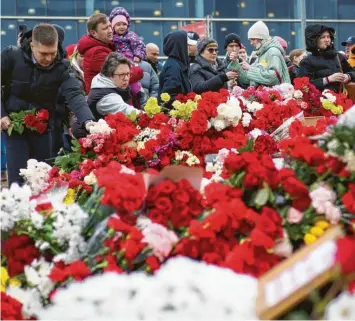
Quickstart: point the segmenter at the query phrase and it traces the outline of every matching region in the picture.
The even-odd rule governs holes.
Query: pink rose
[[[297,224],[301,222],[303,218],[304,214],[296,209],[292,207],[291,207],[288,212],[287,218],[287,222],[291,224]]]
[[[341,212],[339,208],[335,206],[330,202],[326,202],[325,205],[325,209],[324,213],[327,219],[330,223],[334,225],[337,224],[340,220],[341,216]]]
[[[288,257],[292,255],[293,249],[292,245],[288,237],[287,236],[282,239],[277,241],[273,249],[273,253],[281,257]]]
[[[152,223],[147,226],[143,231],[144,238],[143,238],[142,242],[147,242],[153,251],[153,254],[162,262],[170,253],[173,247],[174,243],[177,243],[179,239],[176,234],[172,231],[167,230],[165,227],[159,224]]]
[[[325,212],[326,203],[329,202],[333,204],[336,199],[336,195],[334,191],[327,187],[321,185],[310,193],[309,195],[312,201],[312,205],[318,214],[324,214]]]

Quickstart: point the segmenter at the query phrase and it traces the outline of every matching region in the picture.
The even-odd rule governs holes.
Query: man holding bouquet
[[[83,127],[88,127],[94,118],[81,91],[79,83],[71,71],[69,63],[65,58],[63,49],[56,30],[51,24],[39,24],[23,35],[20,48],[13,46],[8,47],[2,52],[1,63],[2,94],[1,99],[1,128],[6,138],[7,150],[8,177],[9,185],[15,182],[22,184],[22,179],[19,174],[20,168],[26,168],[28,159],[33,158],[39,161],[47,161],[51,156],[51,149],[52,145],[51,134],[53,127],[53,113],[59,88],[67,102]]]

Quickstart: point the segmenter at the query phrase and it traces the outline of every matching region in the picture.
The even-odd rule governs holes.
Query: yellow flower
[[[307,233],[304,237],[304,242],[308,245],[314,243],[317,239],[317,237],[311,234]]]
[[[196,102],[201,99],[202,99],[202,96],[200,95],[196,95],[194,101]]]
[[[69,188],[67,192],[67,194],[64,199],[63,202],[64,204],[69,205],[73,204],[75,200],[75,190],[70,188]]]
[[[168,93],[162,93],[160,97],[162,101],[166,103],[170,101],[171,97],[170,96]]]
[[[145,111],[149,117],[153,117],[152,116],[161,112],[161,108],[158,104],[157,98],[153,97],[150,97],[147,102],[144,108]]]
[[[328,110],[332,110],[331,109],[334,105],[333,103],[327,100],[323,100],[325,101],[322,101],[322,105],[324,109]]]
[[[315,236],[318,237],[322,236],[324,234],[324,230],[322,228],[315,226],[311,228],[309,232],[310,233]]]
[[[22,286],[20,280],[15,277],[13,278],[9,278],[8,272],[6,268],[2,267],[1,268],[1,292],[5,292],[8,284],[18,287]]]
[[[321,221],[316,222],[315,226],[320,228],[324,230],[328,229],[330,225],[328,221],[324,220],[319,220]]]
[[[15,277],[10,279],[9,284],[14,286],[16,287],[20,287],[22,284],[20,280],[17,278]]]
[[[9,278],[8,272],[6,268],[2,267],[1,268],[1,286],[4,287],[5,287]]]
[[[340,105],[335,106],[335,104],[332,108],[331,106],[331,109],[330,109],[333,114],[338,115],[342,114],[343,112],[343,107]]]

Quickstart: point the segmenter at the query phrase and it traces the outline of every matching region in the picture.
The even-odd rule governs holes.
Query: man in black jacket
[[[343,85],[351,81],[355,81],[355,73],[347,61],[345,57],[337,52],[334,47],[334,37],[335,31],[333,28],[318,24],[310,25],[305,29],[305,34],[307,50],[311,52],[311,55],[309,55],[301,61],[298,77],[309,77],[311,82],[321,91],[328,89],[338,92],[342,90]]]
[[[61,89],[63,95],[77,117],[82,127],[88,127],[94,118],[80,89],[79,83],[72,73],[68,61],[64,60],[64,53],[61,45],[58,41],[58,35],[56,30],[51,24],[39,24],[25,34],[22,39],[21,48],[11,46],[2,51],[1,62],[1,74],[3,94],[1,98],[1,130],[6,131],[12,123],[9,115],[13,112],[17,113],[22,110],[41,109],[48,109],[50,117],[47,130],[42,134],[25,129],[23,135],[13,132],[10,136],[5,132],[8,151],[7,156],[9,184],[16,182],[22,184],[22,179],[19,174],[19,169],[27,167],[27,160],[34,158],[40,161],[48,160],[51,156],[52,143],[51,138],[51,132],[53,128],[53,109],[55,105],[59,89]]]

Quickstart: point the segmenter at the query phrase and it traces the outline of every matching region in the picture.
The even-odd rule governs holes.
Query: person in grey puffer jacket
[[[139,80],[144,90],[145,95],[142,95],[139,102],[141,106],[145,105],[149,97],[154,97],[158,98],[159,84],[159,80],[157,74],[149,63],[145,61],[141,61],[138,66],[142,68],[144,74],[143,79]]]

